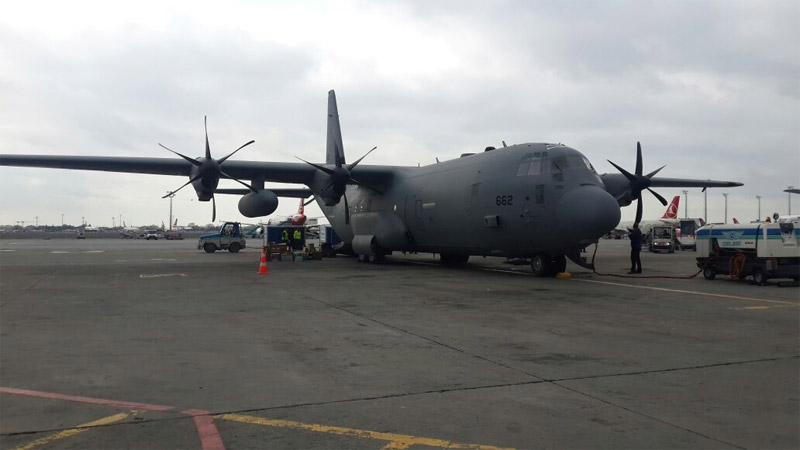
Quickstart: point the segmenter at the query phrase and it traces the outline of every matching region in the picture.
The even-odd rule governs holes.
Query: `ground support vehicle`
[[[718,274],[728,275],[736,279],[751,277],[754,284],[765,285],[768,278],[790,278],[796,281],[800,278],[800,237],[797,230],[800,221],[795,222],[735,224],[725,225],[707,225],[697,230],[697,266],[702,269],[705,278],[711,280]]]
[[[168,240],[183,240],[184,238],[181,231],[175,230],[169,230],[164,233],[164,238]]]
[[[143,238],[147,240],[156,240],[160,238],[164,238],[164,236],[160,231],[156,230],[148,230],[144,232]]]
[[[670,226],[653,226],[650,231],[649,235],[648,244],[650,252],[661,251],[666,251],[673,254],[675,250],[675,240],[674,229]]]
[[[677,231],[676,237],[678,242],[678,248],[683,250],[688,249],[696,250],[696,232],[698,225],[698,219],[686,219],[680,221],[680,227]]]
[[[213,253],[217,250],[227,250],[232,253],[235,253],[242,249],[246,248],[246,240],[241,230],[241,224],[238,222],[226,222],[221,227],[218,233],[204,235],[199,238],[197,248],[202,249],[208,253]]]

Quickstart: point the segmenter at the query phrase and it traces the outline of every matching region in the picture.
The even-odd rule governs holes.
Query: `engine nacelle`
[[[252,218],[266,216],[272,213],[277,209],[279,201],[276,195],[272,191],[266,190],[262,190],[257,193],[253,192],[247,194],[241,197],[238,204],[239,211],[244,216]]]

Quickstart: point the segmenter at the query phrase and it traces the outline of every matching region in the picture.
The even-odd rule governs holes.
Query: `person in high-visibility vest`
[[[293,236],[294,244],[294,248],[298,249],[302,248],[302,234],[300,230],[301,229],[295,229]]]
[[[281,236],[281,240],[285,243],[287,244],[288,248],[292,248],[291,245],[288,231],[287,229],[283,229]]]

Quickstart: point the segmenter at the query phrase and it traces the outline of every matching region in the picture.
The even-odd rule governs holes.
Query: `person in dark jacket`
[[[631,262],[631,268],[628,274],[642,273],[642,268],[640,255],[642,244],[642,234],[639,228],[638,224],[634,224],[633,228],[629,230],[629,235],[631,246],[631,252],[630,256]]]

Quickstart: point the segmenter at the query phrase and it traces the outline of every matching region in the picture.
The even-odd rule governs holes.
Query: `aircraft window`
[[[541,163],[541,174],[545,174],[550,172],[550,167],[551,163],[550,159],[543,159]]]
[[[531,154],[526,154],[523,158],[518,168],[516,176],[524,176],[528,174],[529,167],[531,159]]]
[[[543,162],[539,159],[535,159],[531,161],[527,175],[532,176],[540,175],[541,171],[541,164]]]
[[[552,159],[552,172],[555,173],[559,173],[563,171],[567,167],[567,161],[565,157],[564,156],[560,156]]]

